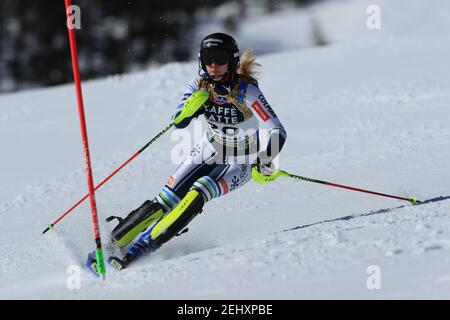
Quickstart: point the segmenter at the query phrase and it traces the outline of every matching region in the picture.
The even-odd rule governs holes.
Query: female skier
[[[123,258],[111,257],[108,261],[114,268],[121,270],[145,253],[151,253],[173,237],[187,231],[186,226],[195,216],[201,212],[206,202],[232,191],[259,175],[271,175],[274,171],[273,160],[279,153],[286,139],[286,132],[276,115],[260,90],[254,75],[257,64],[250,51],[246,51],[241,58],[236,41],[229,35],[222,33],[215,33],[207,36],[202,40],[198,56],[199,62],[199,77],[189,84],[179,105],[172,119],[177,128],[186,128],[193,118],[203,114],[208,124],[208,128],[201,143],[196,146],[169,179],[158,196],[145,202],[125,218],[109,217],[107,221],[117,218],[119,223],[112,232],[112,240],[120,248],[125,248],[137,238],[135,242],[129,246]]]

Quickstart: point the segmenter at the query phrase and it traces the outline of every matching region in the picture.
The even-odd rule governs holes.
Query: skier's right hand
[[[256,162],[252,166],[252,179],[257,183],[266,183],[271,182],[275,180],[279,177],[289,175],[285,171],[275,168],[272,158],[263,156],[262,157],[258,157]]]
[[[186,125],[182,125],[182,122],[190,122],[191,119],[198,116],[201,112],[202,105],[209,99],[209,93],[204,90],[200,90],[195,92],[187,98],[180,113],[174,118],[173,123],[178,127],[183,127]]]
[[[262,156],[258,156],[255,164],[254,165],[256,169],[260,174],[268,176],[272,175],[276,170],[272,161],[272,157]]]

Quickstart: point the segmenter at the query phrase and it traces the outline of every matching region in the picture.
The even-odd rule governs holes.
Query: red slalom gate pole
[[[105,271],[104,258],[101,241],[100,232],[98,221],[97,210],[95,198],[95,192],[94,188],[90,157],[86,124],[83,101],[77,51],[75,32],[74,28],[70,23],[72,8],[71,0],[65,0],[67,23],[73,71],[77,100],[80,125],[83,148],[89,193],[90,203],[94,233],[94,237],[96,245],[96,252],[98,273],[103,281],[105,278]]]

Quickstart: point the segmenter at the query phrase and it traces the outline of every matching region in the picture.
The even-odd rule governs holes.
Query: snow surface
[[[337,41],[322,48],[294,49],[288,45],[282,51],[257,57],[263,65],[260,87],[287,129],[288,139],[280,161],[280,168],[304,176],[424,200],[424,204],[413,206],[405,202],[284,178],[267,185],[248,184],[241,189],[207,204],[203,213],[192,221],[189,232],[171,241],[152,256],[146,257],[120,274],[108,268],[106,282],[101,283],[82,267],[87,253],[94,249],[90,212],[87,202],[77,208],[50,232],[42,236],[43,229],[86,193],[86,185],[74,88],[70,85],[0,96],[0,217],[0,298],[51,299],[329,299],[450,299],[450,193],[448,188],[450,151],[449,100],[450,96],[448,22],[444,15],[450,8],[448,1],[379,1],[383,19],[382,30],[368,32],[365,25],[367,1],[343,1],[353,18],[361,14],[360,23],[348,28],[352,19],[346,17],[337,1],[313,7],[319,18],[337,13],[335,26],[329,19],[322,20],[328,37]],[[83,88],[95,181],[99,182],[165,127],[186,85],[197,72],[197,63],[173,63],[140,72],[83,83]],[[168,134],[147,150],[98,191],[96,195],[103,239],[113,227],[103,220],[110,215],[125,215],[158,192],[177,165],[171,162],[171,153],[177,142]],[[80,289],[69,289],[67,283],[72,279],[71,266],[82,268]],[[380,268],[380,289],[369,290],[372,266]],[[281,24],[273,15],[258,31],[278,28]],[[286,19],[286,25],[293,33],[297,25],[295,19]],[[304,24],[305,12],[299,12],[299,24]]]

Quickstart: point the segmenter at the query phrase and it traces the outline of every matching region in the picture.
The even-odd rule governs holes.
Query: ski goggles
[[[227,51],[220,49],[212,48],[210,49],[203,49],[201,55],[201,61],[203,65],[212,65],[214,62],[218,65],[224,65],[229,63],[229,54]]]

